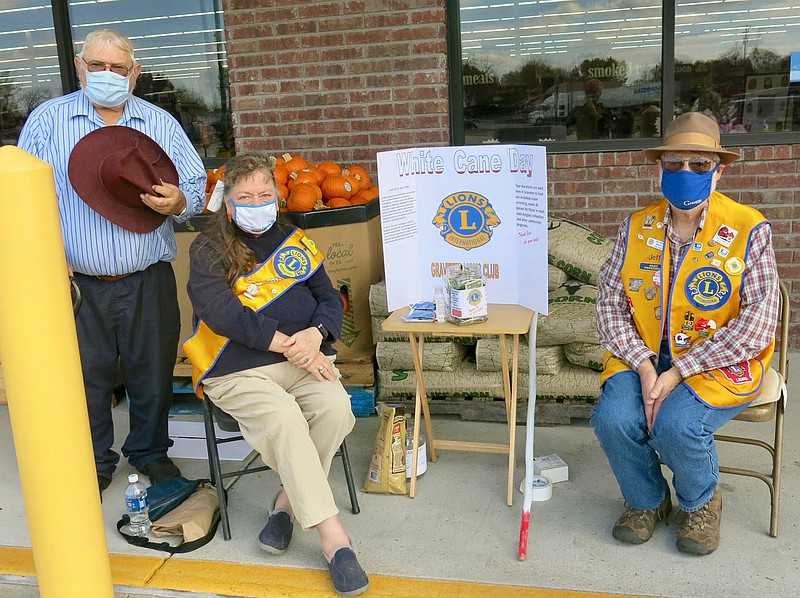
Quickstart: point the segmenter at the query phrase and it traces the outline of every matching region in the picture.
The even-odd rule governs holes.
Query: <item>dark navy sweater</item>
[[[343,302],[340,292],[333,287],[322,265],[307,281],[297,283],[257,313],[242,304],[226,281],[226,272],[219,262],[216,253],[208,243],[203,246],[204,234],[199,234],[190,248],[190,273],[187,285],[188,295],[193,307],[195,320],[200,319],[214,332],[231,340],[207,375],[212,377],[287,360],[282,354],[268,351],[276,330],[289,335],[321,323],[330,333],[320,349],[327,355],[335,354],[331,342],[341,334],[343,311]],[[241,232],[240,237],[255,254],[257,265],[266,260],[294,230],[291,226],[277,224],[258,238]]]

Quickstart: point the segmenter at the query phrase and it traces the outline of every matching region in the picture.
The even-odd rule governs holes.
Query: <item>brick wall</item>
[[[238,151],[262,151],[277,155],[286,152],[310,157],[313,161],[331,160],[347,164],[359,162],[375,170],[376,152],[406,147],[449,145],[449,141],[444,0],[380,0],[309,2],[305,0],[223,0],[235,138]]]
[[[446,61],[445,0],[378,0],[313,2],[293,0],[223,0],[232,104],[237,151],[262,151],[275,155],[286,152],[303,155],[315,161],[332,160],[346,164],[359,162],[376,174],[376,152],[409,147],[449,145],[448,94]],[[550,211],[553,215],[577,221],[607,235],[613,235],[622,219],[635,208],[659,198],[655,166],[646,163],[640,151],[550,155],[548,161]],[[729,166],[720,182],[719,190],[742,202],[759,207],[773,223],[774,240],[780,273],[793,298],[793,332],[800,332],[800,168],[800,145],[743,147],[743,160]],[[792,348],[800,349],[800,334],[793,334]]]

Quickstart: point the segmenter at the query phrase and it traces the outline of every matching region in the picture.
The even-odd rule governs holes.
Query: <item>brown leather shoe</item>
[[[652,536],[655,525],[658,521],[665,520],[671,510],[671,498],[668,492],[663,501],[656,509],[644,510],[636,509],[626,505],[626,509],[620,518],[616,521],[611,534],[618,540],[631,544],[641,544],[649,540]]]
[[[686,512],[680,509],[676,513],[675,521],[679,526],[676,545],[679,550],[686,553],[696,555],[707,555],[716,550],[719,545],[720,537],[720,529],[722,510],[722,500],[719,491],[715,490],[710,501],[699,510],[692,512]]]

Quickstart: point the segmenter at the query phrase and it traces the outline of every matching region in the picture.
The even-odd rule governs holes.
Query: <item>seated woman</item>
[[[369,588],[369,580],[359,564],[340,519],[327,478],[332,458],[355,423],[348,395],[339,380],[332,343],[341,331],[344,302],[323,268],[323,254],[301,230],[276,221],[279,212],[277,191],[272,172],[275,160],[258,154],[242,154],[231,159],[225,167],[224,204],[191,246],[188,292],[199,326],[183,346],[193,365],[195,389],[237,420],[246,440],[281,478],[282,487],[272,501],[268,520],[258,539],[262,549],[274,554],[285,553],[291,539],[294,517],[304,529],[316,528],[336,591],[344,595],[357,595]]]

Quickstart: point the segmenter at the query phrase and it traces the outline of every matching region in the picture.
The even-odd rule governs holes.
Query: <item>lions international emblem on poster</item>
[[[310,270],[310,261],[306,253],[298,248],[289,247],[278,252],[274,259],[274,264],[277,271],[285,278],[302,278],[308,275]]]
[[[439,230],[441,235],[447,243],[453,246],[467,250],[479,247],[489,242],[493,233],[493,229],[501,223],[494,209],[487,198],[477,193],[466,191],[450,194],[442,201],[432,222]]]

